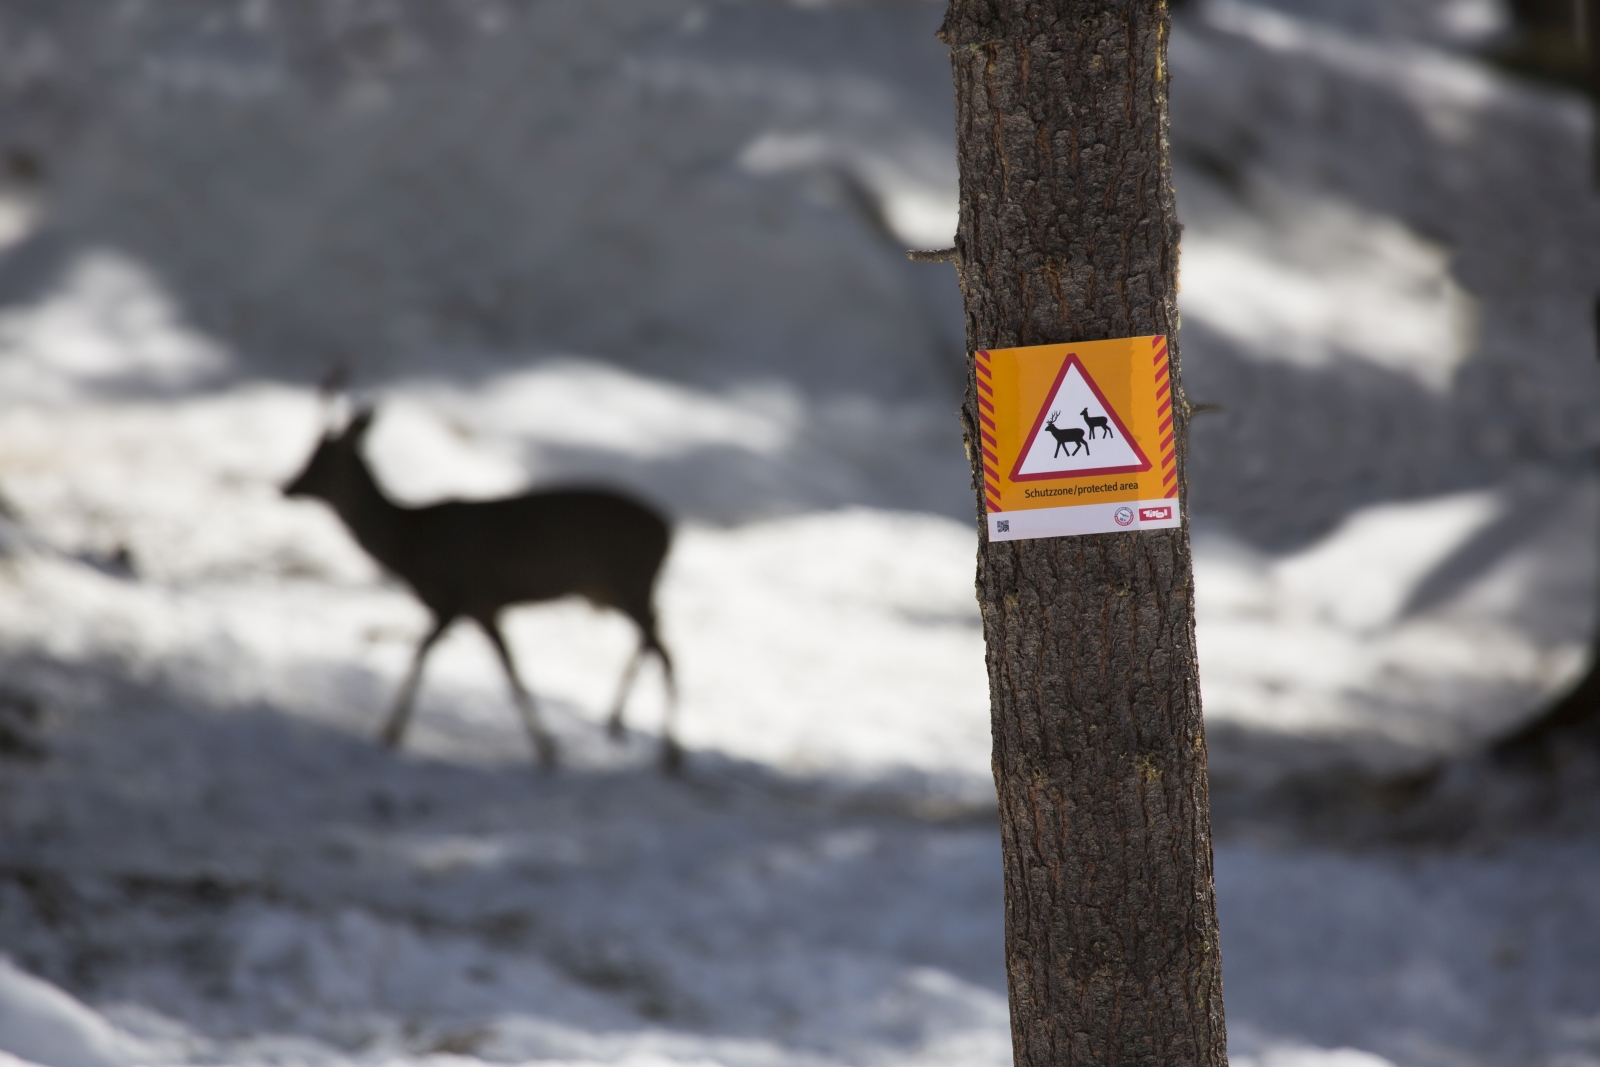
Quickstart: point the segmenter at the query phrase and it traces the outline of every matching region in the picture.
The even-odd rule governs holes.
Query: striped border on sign
[[[979,411],[980,450],[984,475],[984,491],[988,512],[1001,511],[997,449],[998,445],[995,430],[992,377],[989,365],[990,353],[986,350],[978,350],[975,354],[976,380]]]
[[[1167,340],[1165,336],[1156,336],[1153,340],[1156,386],[1157,409],[1160,464],[1163,481],[1163,498],[1176,498],[1178,490],[1175,451],[1175,437]]]

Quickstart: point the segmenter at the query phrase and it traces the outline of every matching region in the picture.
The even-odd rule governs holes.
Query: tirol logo
[[[1134,513],[1132,509],[1126,506],[1121,506],[1113,514],[1114,521],[1120,526],[1128,526],[1134,521]]]
[[[1170,506],[1142,508],[1139,511],[1139,518],[1144,521],[1164,520],[1172,518],[1172,510]]]

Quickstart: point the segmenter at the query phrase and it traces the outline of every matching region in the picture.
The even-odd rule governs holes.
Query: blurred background
[[[547,1062],[752,1067],[1010,1062],[982,635],[973,596],[974,504],[957,423],[965,338],[953,268],[903,256],[951,242],[957,201],[950,77],[933,0],[9,0],[0,6],[0,1059],[2,1064]],[[1576,9],[1558,0],[1188,0],[1172,32],[1172,146],[1182,222],[1182,377],[1196,404],[1189,468],[1231,1055],[1236,1067],[1600,1064],[1600,773],[1571,759],[1556,786],[1504,783],[1473,759],[1582,674],[1600,597],[1599,382],[1592,311],[1600,254]],[[658,601],[681,681],[686,778],[656,772],[662,678],[646,668],[622,744],[604,737],[606,703],[635,638],[626,620],[568,601],[513,613],[511,642],[568,759],[560,775],[536,776],[492,651],[470,628],[451,633],[430,664],[405,752],[373,742],[427,616],[320,505],[279,495],[326,425],[316,383],[341,364],[379,414],[367,453],[396,499],[486,498],[562,481],[603,482],[652,500],[678,522]],[[1418,818],[1401,811],[1420,771],[1444,765],[1447,786]]]

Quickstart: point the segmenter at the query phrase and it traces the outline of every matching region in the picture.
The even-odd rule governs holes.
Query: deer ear
[[[369,429],[376,415],[376,409],[371,406],[363,406],[357,410],[341,436],[346,439],[359,442]]]

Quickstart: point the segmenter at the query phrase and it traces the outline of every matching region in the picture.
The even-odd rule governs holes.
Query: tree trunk
[[[1194,640],[1192,567],[1186,529],[989,543],[981,520],[977,584],[985,631],[1005,883],[1006,949],[1015,1063],[1020,1067],[1096,1064],[1224,1067],[1226,1056],[1207,795],[1206,756]],[[956,249],[971,350],[1164,334],[1175,341],[1177,234],[1167,148],[1167,7],[1161,0],[952,0],[939,36],[950,46],[956,90],[961,203]],[[975,486],[982,487],[973,363],[969,357],[964,409]],[[1181,472],[1185,404],[1176,407]]]

